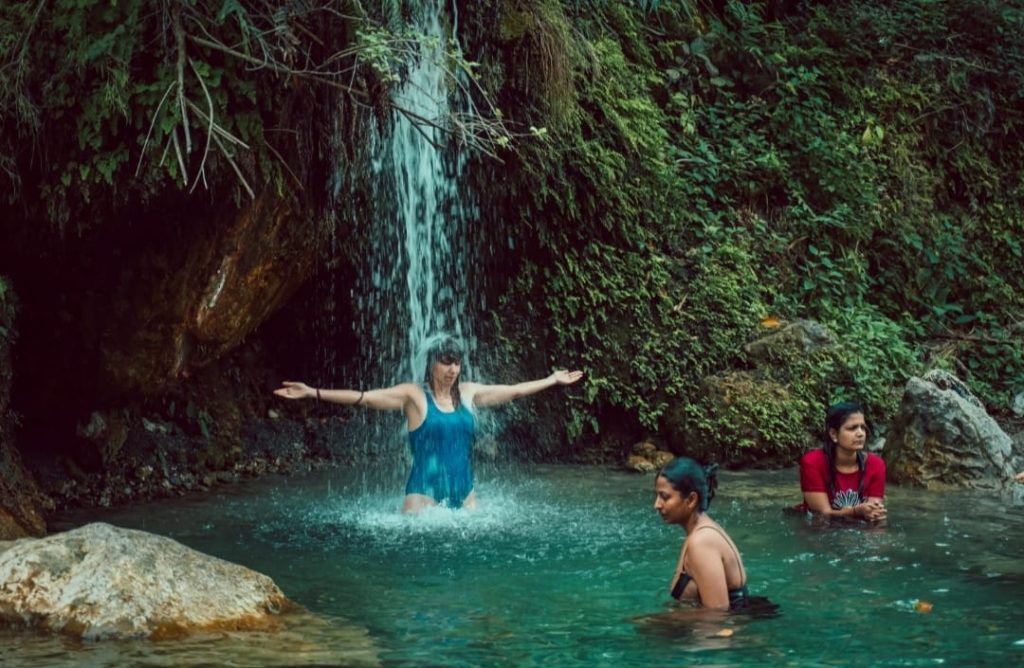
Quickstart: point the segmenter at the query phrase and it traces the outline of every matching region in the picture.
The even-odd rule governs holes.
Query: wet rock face
[[[0,260],[8,261],[23,304],[18,321],[22,336],[18,347],[16,408],[23,417],[18,442],[24,453],[33,445],[20,436],[37,429],[49,438],[73,439],[75,426],[89,423],[89,414],[159,396],[180,388],[185,381],[238,347],[309,279],[320,255],[328,226],[311,201],[281,196],[270,190],[237,207],[229,200],[172,198],[125,212],[123,218],[103,224],[86,235],[56,243],[49,239],[29,239],[23,247],[1,251]]]
[[[14,448],[0,439],[0,540],[10,540],[23,537],[44,535],[47,528],[41,512],[44,500],[30,473],[25,469],[17,452]]]
[[[234,348],[294,293],[310,274],[318,256],[314,213],[267,192],[234,214],[227,222],[219,222],[183,241],[184,249],[155,249],[136,273],[139,280],[124,280],[113,298],[115,310],[123,317],[111,320],[105,334],[99,362],[100,385],[116,395],[160,392]]]
[[[293,606],[270,578],[238,565],[196,552],[169,538],[98,523],[40,539],[23,539],[0,548],[0,623],[51,631],[91,640],[146,637],[156,639],[182,636],[202,631],[275,629],[279,622],[278,612]]]
[[[12,442],[14,419],[10,406],[10,393],[13,374],[11,349],[15,336],[15,302],[13,292],[5,279],[0,275],[0,540],[8,540],[33,535],[44,535],[46,526],[40,512],[42,498],[33,478],[24,467],[19,454]]]
[[[1002,488],[1012,483],[1013,477],[1011,439],[987,413],[981,403],[960,380],[945,371],[932,370],[922,378],[911,378],[907,383],[900,410],[887,437],[885,449],[887,466],[890,478],[895,481],[933,488],[951,487]]]

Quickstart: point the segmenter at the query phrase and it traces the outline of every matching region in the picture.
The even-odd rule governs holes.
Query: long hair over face
[[[701,511],[706,511],[715,494],[718,485],[717,478],[718,464],[712,463],[704,467],[693,459],[688,457],[677,457],[666,464],[659,474],[667,480],[672,487],[684,497],[695,491],[698,495],[698,506]]]
[[[453,361],[462,362],[464,354],[461,343],[453,337],[445,337],[436,342],[427,350],[424,382],[433,392],[433,365],[438,362],[449,363]],[[454,409],[458,409],[461,404],[461,398],[458,385],[461,377],[461,369],[460,375],[456,380],[451,390],[451,394]]]

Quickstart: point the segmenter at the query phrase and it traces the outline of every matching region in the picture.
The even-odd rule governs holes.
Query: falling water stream
[[[455,30],[449,27],[444,1],[424,0],[412,13],[416,30],[423,35],[408,63],[408,71],[393,96],[395,107],[388,125],[373,137],[374,208],[371,253],[356,303],[362,318],[357,323],[366,342],[370,376],[389,383],[421,379],[423,346],[429,337],[444,332],[464,340],[470,353],[474,335],[467,299],[472,289],[467,280],[467,267],[472,261],[469,222],[476,214],[471,194],[463,187],[467,155],[450,144],[450,118],[470,102],[462,97],[449,51],[459,48],[448,36]],[[468,355],[463,370],[470,371]]]

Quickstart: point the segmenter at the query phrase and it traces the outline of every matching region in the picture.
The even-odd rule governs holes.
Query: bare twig
[[[233,135],[220,125],[212,122],[212,118],[208,116],[193,101],[188,101],[190,108],[204,120],[208,121],[214,132],[232,143],[240,146],[246,149],[251,149],[244,141]]]
[[[176,130],[172,130],[171,136],[179,165],[182,172],[183,180],[183,185],[187,186],[188,180],[188,174],[181,150]]]
[[[220,140],[216,135],[212,135],[214,140],[229,163],[231,165],[240,181],[249,195],[251,199],[255,200],[255,195],[229,151],[224,147]]]
[[[167,141],[165,142],[165,146],[164,150],[161,155],[161,158],[158,164],[158,166],[162,167],[165,161],[170,147],[172,143],[172,135],[168,135]]]
[[[185,139],[186,153],[191,153],[191,136],[185,98],[184,71],[184,66],[186,59],[185,34],[181,24],[181,5],[177,2],[173,2],[171,11],[172,19],[172,27],[174,34],[177,53],[176,66],[178,85],[178,98],[182,119],[183,132]]]
[[[163,104],[173,88],[175,84],[172,82],[168,87],[161,99],[156,110],[153,115],[139,158],[135,172],[135,176],[138,177],[141,167],[142,162],[144,158],[153,129],[156,123]]]
[[[285,160],[281,155],[270,143],[265,141],[264,144],[278,159],[291,176],[300,190],[305,190],[304,185]]]
[[[201,174],[205,182],[205,165],[214,132],[214,105],[208,89],[203,79],[193,61],[189,58],[189,63],[195,75],[199,81],[208,103],[209,114],[207,138],[200,164],[199,171],[190,191],[194,191],[199,182]]]

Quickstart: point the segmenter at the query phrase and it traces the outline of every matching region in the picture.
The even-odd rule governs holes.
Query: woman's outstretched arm
[[[348,389],[333,389],[313,388],[301,382],[284,381],[281,388],[273,391],[275,395],[290,399],[316,399],[344,405],[363,406],[380,410],[400,410],[406,407],[407,402],[414,400],[417,385],[405,383],[386,388],[363,391]]]
[[[472,401],[475,406],[491,406],[504,403],[533,394],[557,385],[567,385],[577,382],[583,375],[582,371],[555,370],[550,376],[545,378],[511,385],[489,385],[477,383],[462,383],[461,388],[467,397],[472,397]]]

